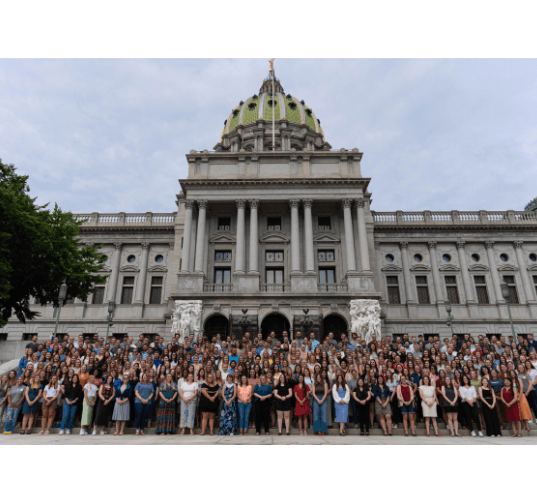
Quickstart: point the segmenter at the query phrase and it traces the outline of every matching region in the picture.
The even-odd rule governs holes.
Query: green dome
[[[292,123],[300,124],[304,124],[317,133],[322,134],[324,140],[324,134],[319,121],[310,107],[290,94],[285,95],[283,92],[275,92],[276,99],[274,101],[270,92],[260,92],[260,95],[254,95],[244,101],[241,101],[239,105],[233,109],[222,129],[220,136],[220,142],[224,134],[229,134],[240,125],[245,125],[254,124],[258,120],[272,121],[274,114],[274,120],[278,121],[284,119]],[[283,91],[280,86],[278,81],[278,87]]]

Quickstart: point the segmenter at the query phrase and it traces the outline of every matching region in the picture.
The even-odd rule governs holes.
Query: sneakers
[[[92,435],[96,435],[97,433],[98,432],[94,429],[92,433]]]
[[[10,435],[13,433],[9,431],[4,431],[3,434],[6,435]]]
[[[83,429],[80,430],[80,435],[84,435],[85,434],[85,430]]]
[[[100,435],[104,435],[105,433],[104,429],[103,431],[102,429],[100,432]]]
[[[476,435],[475,431],[472,430],[471,432],[471,436],[474,437],[476,437]]]
[[[67,429],[69,430],[66,430],[65,434],[66,432],[66,435],[70,435],[71,434],[71,430]]]
[[[59,433],[59,435],[64,435],[65,432],[62,428]]]
[[[480,437],[483,437],[483,435],[482,431],[479,431],[478,434]]]

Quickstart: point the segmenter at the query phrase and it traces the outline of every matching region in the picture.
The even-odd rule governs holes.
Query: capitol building
[[[375,207],[368,189],[372,173],[362,172],[362,152],[357,148],[333,148],[329,131],[324,131],[308,97],[293,96],[271,72],[254,94],[237,103],[220,131],[215,131],[216,145],[212,148],[187,152],[188,176],[178,182],[174,213],[92,213],[75,215],[82,222],[81,237],[84,243],[101,245],[106,259],[102,273],[109,276],[86,301],[70,298],[60,312],[58,334],[106,334],[109,301],[115,301],[111,334],[171,338],[178,305],[194,301],[200,308],[200,330],[209,335],[256,333],[315,333],[317,337],[351,332],[351,301],[361,300],[379,301],[381,333],[450,337],[452,331],[457,334],[510,335],[510,311],[517,334],[537,333],[537,211],[469,211],[459,210],[407,212]],[[53,334],[58,309],[36,304],[31,307],[42,315],[23,325],[14,316],[2,330],[2,351],[11,351],[6,343],[27,340],[36,333],[41,341]],[[453,326],[447,326],[446,299],[451,303]],[[13,346],[13,358],[22,353]]]

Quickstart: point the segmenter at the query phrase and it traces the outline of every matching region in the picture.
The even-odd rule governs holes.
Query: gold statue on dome
[[[273,65],[274,65],[275,58],[273,58],[269,60],[268,61],[270,65],[269,73],[273,73],[274,71]]]

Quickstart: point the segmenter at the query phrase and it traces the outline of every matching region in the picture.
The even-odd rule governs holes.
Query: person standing
[[[504,386],[501,392],[501,399],[506,407],[506,419],[511,424],[513,431],[513,437],[521,437],[521,427],[520,414],[518,404],[518,394],[516,390],[513,386],[512,379],[508,376],[504,376]]]
[[[156,434],[162,434],[166,435],[175,433],[175,413],[176,405],[175,401],[177,397],[177,388],[173,381],[171,373],[168,373],[165,378],[164,382],[161,383],[158,391],[160,399],[157,417]]]
[[[319,435],[326,435],[327,431],[327,397],[329,393],[329,389],[327,383],[323,379],[320,373],[315,376],[313,391],[313,431],[319,433]]]
[[[218,409],[218,399],[219,387],[214,378],[214,374],[212,372],[207,375],[207,381],[201,385],[201,392],[199,404],[202,417],[201,426],[201,435],[204,436],[207,425],[209,423],[210,435],[214,435],[214,421],[215,415]],[[231,378],[231,382],[233,382],[233,375],[228,373],[228,378]],[[225,390],[225,385],[223,390]]]
[[[87,427],[91,425],[93,416],[93,411],[96,399],[98,388],[95,384],[95,376],[91,374],[86,385],[84,386],[83,390],[84,396],[80,435],[87,435],[87,430],[86,432]]]
[[[458,432],[458,422],[457,418],[458,412],[458,392],[452,380],[449,376],[446,376],[444,383],[441,389],[441,393],[443,397],[443,402],[444,410],[447,416],[448,424],[452,436],[460,436]]]
[[[17,418],[22,407],[25,396],[26,387],[24,384],[24,379],[22,375],[16,379],[16,384],[11,387],[7,393],[8,405],[3,434],[10,435],[13,431],[17,422]]]
[[[7,394],[10,387],[8,374],[1,377],[0,384],[0,427],[4,423],[3,419],[4,413],[7,409]]]
[[[374,388],[373,392],[375,399],[375,413],[379,420],[384,436],[392,436],[391,407],[390,400],[392,394],[385,381],[384,376],[379,375],[376,386]]]
[[[471,434],[474,438],[476,434],[472,427],[472,421],[474,422],[478,430],[479,436],[483,436],[481,429],[478,408],[476,404],[477,394],[475,389],[471,384],[469,375],[463,373],[462,379],[462,384],[459,390],[462,402],[462,407],[468,428],[471,430]]]
[[[309,406],[309,402],[308,398],[311,390],[305,382],[303,374],[299,374],[297,381],[298,381],[293,390],[296,402],[295,415],[297,417],[300,431],[300,435],[307,435],[308,419],[311,411]]]
[[[23,419],[22,423],[21,434],[25,433],[30,434],[38,408],[39,400],[42,395],[42,388],[39,375],[37,374],[33,376],[30,384],[26,387],[25,394],[25,400],[22,409]]]
[[[219,431],[218,435],[222,436],[231,435],[237,435],[237,417],[235,403],[235,399],[237,394],[236,385],[234,382],[234,376],[228,373],[225,385],[222,390],[222,395],[223,403],[220,418]]]
[[[149,414],[151,406],[150,404],[155,392],[154,386],[147,371],[143,377],[143,382],[139,382],[136,386],[135,391],[135,428],[136,430],[135,435],[144,435],[145,424]]]
[[[431,384],[431,378],[426,374],[422,379],[419,388],[419,393],[421,398],[422,412],[424,419],[425,417],[426,436],[430,436],[429,429],[430,431],[430,424],[429,419],[432,420],[436,436],[439,437],[440,435],[438,431],[437,420],[436,388],[436,386]]]
[[[100,428],[100,435],[105,435],[104,428],[108,427],[108,423],[113,410],[114,404],[115,390],[113,384],[113,378],[111,374],[109,374],[101,385],[98,394],[100,400],[97,406],[93,432],[93,436],[97,434],[97,429]]]
[[[53,375],[50,380],[49,384],[45,385],[42,395],[43,399],[42,408],[42,422],[40,434],[49,434],[54,421],[58,401],[58,397],[61,391],[57,376]]]
[[[342,373],[338,373],[336,377],[335,382],[332,388],[332,395],[334,400],[335,412],[335,421],[339,423],[341,436],[346,436],[345,426],[348,420],[348,406],[350,399],[350,392],[349,388],[345,382],[344,377]],[[368,400],[372,397],[370,392]],[[368,406],[369,408],[369,401]]]
[[[240,384],[238,387],[238,403],[239,429],[239,435],[247,435],[251,408],[252,404],[251,402],[252,398],[253,386],[249,384],[247,376],[243,374],[240,379]]]
[[[479,398],[482,402],[482,408],[486,429],[487,436],[498,437],[502,437],[496,406],[496,396],[490,385],[488,377],[483,377],[478,391]]]
[[[71,431],[75,416],[82,393],[82,387],[80,384],[78,375],[74,374],[71,379],[64,384],[64,400],[60,430],[59,434],[71,434]]]
[[[128,373],[123,373],[121,384],[116,388],[115,393],[116,393],[115,398],[116,398],[113,412],[112,419],[115,423],[116,428],[114,434],[115,435],[123,435],[126,423],[130,418],[130,400],[132,389],[130,385]]]
[[[272,391],[272,387],[268,384],[265,376],[261,375],[259,379],[259,383],[255,386],[253,395],[255,399],[255,407],[256,435],[260,435],[261,429],[261,424],[263,423],[266,435],[269,435],[269,426]]]
[[[403,416],[403,423],[405,431],[405,436],[408,436],[408,421],[410,418],[410,423],[412,434],[413,436],[417,436],[415,429],[414,400],[414,392],[412,386],[409,385],[405,376],[401,374],[400,379],[400,383],[397,388],[397,394],[401,412]]]
[[[190,434],[193,435],[194,431],[195,412],[198,392],[198,383],[194,381],[194,377],[192,373],[188,373],[186,380],[182,383],[179,391],[181,400],[180,428],[182,428],[181,435],[185,435],[185,429],[190,428]]]
[[[368,411],[369,413],[369,402],[372,394],[367,384],[362,377],[358,378],[356,386],[351,393],[354,400],[356,402],[358,421],[360,428],[360,435],[369,435],[369,425],[370,421]]]

